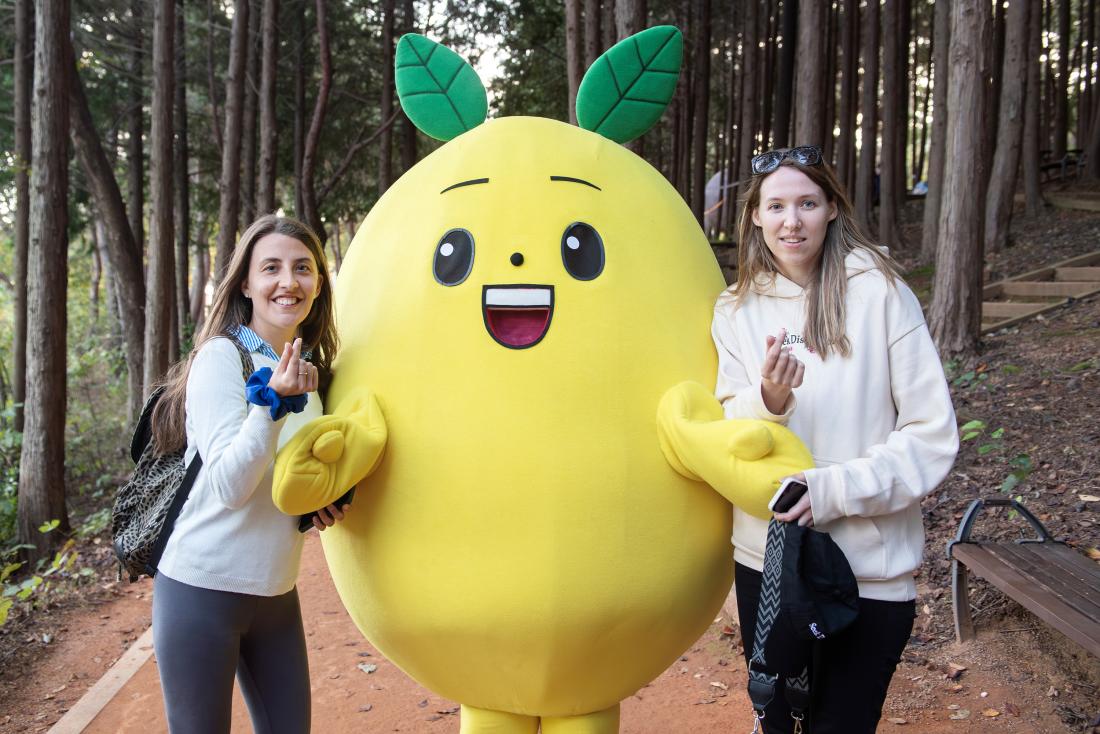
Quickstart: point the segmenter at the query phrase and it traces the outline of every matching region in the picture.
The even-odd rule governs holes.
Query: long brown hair
[[[186,445],[185,418],[186,385],[191,365],[196,355],[208,340],[218,337],[230,337],[237,327],[249,323],[252,316],[252,301],[243,295],[242,286],[248,276],[252,253],[256,243],[269,234],[281,234],[297,240],[307,247],[315,261],[321,283],[320,291],[299,331],[303,344],[302,351],[313,350],[310,360],[319,370],[320,393],[324,393],[331,379],[331,365],[338,348],[333,306],[333,295],[324,252],[318,236],[305,224],[293,218],[267,215],[258,219],[244,232],[235,248],[225,273],[215,292],[210,311],[188,356],[175,364],[159,384],[164,390],[152,413],[152,432],[157,452],[161,454],[182,449]]]
[[[845,331],[847,274],[845,259],[854,250],[865,251],[890,284],[901,277],[900,266],[865,235],[854,215],[851,202],[831,166],[825,162],[810,166],[802,165],[786,157],[780,165],[796,168],[822,189],[828,202],[836,206],[837,216],[828,224],[818,267],[805,292],[807,308],[803,337],[806,343],[824,359],[834,349],[843,357],[850,355],[851,347]],[[755,288],[760,276],[774,278],[779,271],[776,263],[764,240],[761,228],[753,222],[752,214],[760,205],[761,187],[770,174],[752,176],[743,199],[739,230],[737,282],[725,292],[738,301]]]

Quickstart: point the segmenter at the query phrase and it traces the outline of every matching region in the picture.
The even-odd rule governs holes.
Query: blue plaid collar
[[[245,325],[241,324],[234,329],[231,329],[231,333],[246,350],[251,353],[256,352],[264,355],[278,362],[280,358],[271,345],[262,338],[256,332]],[[302,356],[308,359],[312,356],[312,350],[306,350]]]

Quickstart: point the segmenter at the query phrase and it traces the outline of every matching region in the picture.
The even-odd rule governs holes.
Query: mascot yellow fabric
[[[278,456],[275,500],[282,510],[297,513],[326,504],[358,482],[354,511],[321,538],[342,601],[368,640],[418,682],[463,704],[462,732],[601,734],[618,731],[618,703],[659,674],[709,626],[732,583],[730,500],[761,515],[780,478],[812,464],[804,447],[785,429],[744,421],[726,421],[711,394],[717,363],[709,332],[713,300],[724,284],[707,241],[679,195],[656,169],[606,136],[549,119],[516,117],[479,123],[459,118],[455,137],[402,176],[371,211],[354,238],[335,288],[341,348],[325,416],[297,435]],[[452,58],[422,37],[406,37],[419,59]]]

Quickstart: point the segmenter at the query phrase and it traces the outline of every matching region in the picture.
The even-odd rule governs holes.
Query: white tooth
[[[547,288],[487,288],[485,295],[485,305],[490,306],[538,306],[549,307],[551,303],[551,291]]]

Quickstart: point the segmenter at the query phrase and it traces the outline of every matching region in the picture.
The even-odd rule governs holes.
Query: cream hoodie
[[[867,254],[857,250],[847,257],[846,331],[852,351],[846,359],[832,351],[826,361],[808,349],[802,337],[806,311],[802,288],[782,275],[760,279],[757,288],[737,305],[728,289],[718,297],[712,331],[720,362],[716,391],[728,418],[757,418],[786,424],[810,448],[817,468],[806,472],[816,529],[830,533],[851,563],[862,597],[901,602],[915,598],[914,572],[921,563],[924,539],[920,500],[945,478],[959,449],[956,421],[941,363],[914,293],[898,280],[892,287]],[[772,415],[762,402],[760,373],[766,350],[766,337],[786,328],[786,343],[805,366],[804,384],[795,389],[784,414]],[[762,570],[767,522],[734,509],[733,537],[736,562]]]

